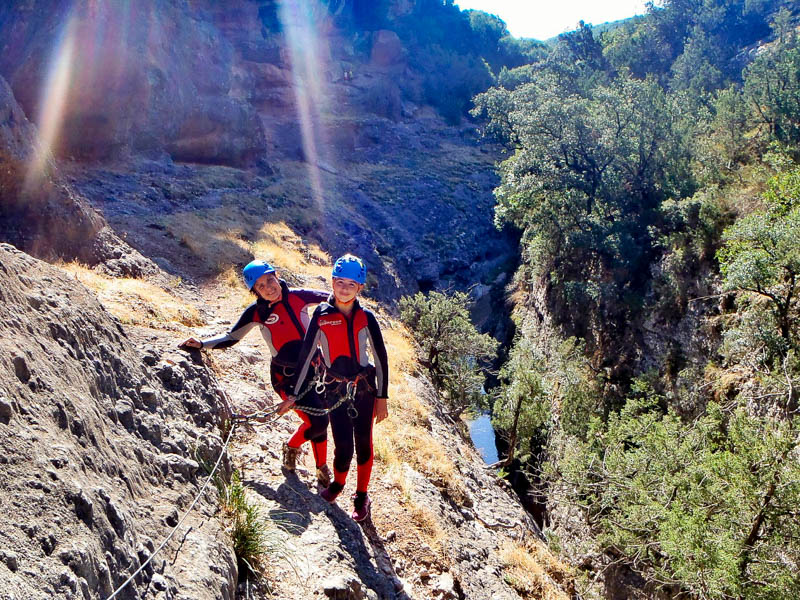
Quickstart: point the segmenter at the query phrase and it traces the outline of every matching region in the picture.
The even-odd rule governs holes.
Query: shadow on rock
[[[308,489],[295,473],[290,473],[284,482],[275,488],[256,480],[247,480],[242,482],[263,497],[280,505],[280,509],[269,510],[269,517],[278,527],[293,535],[300,535],[308,528],[312,521],[311,514],[317,514],[323,509],[322,502],[315,493]]]
[[[353,559],[359,579],[382,599],[405,600],[409,598],[403,590],[403,584],[396,575],[390,558],[383,542],[374,526],[370,517],[359,525],[341,508],[333,503],[326,512],[340,539],[340,547],[349,553]],[[370,553],[364,541],[365,536],[369,542],[376,563],[380,570],[376,570],[370,559]],[[325,594],[330,594],[326,588]]]

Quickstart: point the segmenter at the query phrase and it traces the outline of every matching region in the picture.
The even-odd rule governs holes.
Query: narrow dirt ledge
[[[373,500],[372,523],[359,527],[349,516],[355,476],[351,472],[346,489],[333,506],[328,504],[318,495],[312,458],[307,450],[294,474],[283,473],[280,467],[280,448],[299,422],[286,418],[273,425],[257,425],[237,436],[233,460],[264,514],[284,524],[289,550],[288,558],[270,563],[268,570],[269,585],[275,597],[290,600],[313,598],[340,598],[348,600],[425,598],[460,599],[517,599],[521,597],[505,580],[501,552],[506,545],[536,539],[542,534],[507,487],[492,473],[486,470],[479,454],[447,425],[431,415],[431,433],[457,467],[447,490],[407,463],[391,466],[377,459],[369,492]],[[257,385],[247,391],[248,382],[239,382],[239,397],[259,397]],[[382,427],[392,427],[390,422],[375,428],[376,445],[381,443]],[[426,397],[424,381],[414,383],[419,396]]]
[[[219,432],[221,402],[216,381],[207,369],[157,344],[137,348],[89,290],[59,270],[4,243],[0,247],[0,348],[5,359],[0,366],[0,494],[3,499],[3,517],[0,527],[0,574],[3,598],[32,600],[45,599],[106,598],[149,557],[182,515],[206,478],[196,459],[214,462],[223,447]],[[211,486],[179,533],[118,598],[231,599],[235,596],[236,563],[217,517],[217,491]]]

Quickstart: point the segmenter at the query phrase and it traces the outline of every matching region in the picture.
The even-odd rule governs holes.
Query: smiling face
[[[364,286],[351,279],[341,278],[332,278],[332,287],[334,296],[338,304],[347,305],[353,301]]]
[[[254,284],[253,289],[260,297],[270,303],[276,302],[281,299],[282,292],[280,284],[276,273],[273,272],[267,273],[259,277]]]

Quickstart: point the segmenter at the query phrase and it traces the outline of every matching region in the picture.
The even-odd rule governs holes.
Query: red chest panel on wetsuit
[[[285,344],[294,341],[302,340],[304,333],[299,331],[292,318],[288,313],[286,306],[283,302],[279,302],[272,311],[263,323],[268,328],[270,332],[272,343],[276,351],[280,351]],[[290,293],[288,300],[297,322],[303,327],[301,317],[302,311],[306,304],[299,298]],[[257,322],[262,322],[257,312],[254,318]]]
[[[368,327],[366,315],[362,310],[357,310],[354,315],[351,329],[349,320],[342,313],[336,312],[320,316],[317,322],[328,342],[329,358],[332,364],[341,356],[352,358],[357,365],[360,361],[358,338],[359,332]]]

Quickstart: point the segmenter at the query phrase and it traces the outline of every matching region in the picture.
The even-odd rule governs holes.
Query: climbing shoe
[[[358,494],[353,495],[354,505],[354,509],[351,515],[352,519],[357,522],[361,522],[368,518],[370,514],[371,501],[366,493],[362,495]]]
[[[330,484],[332,479],[332,475],[330,470],[327,464],[323,464],[322,466],[318,467],[316,471],[317,479],[318,484],[323,488],[327,488]]]
[[[296,461],[297,457],[300,453],[300,448],[293,448],[284,443],[283,450],[282,465],[285,470],[289,472],[294,472],[296,467]]]
[[[342,491],[343,487],[341,484],[334,482],[328,486],[320,492],[320,496],[328,503],[333,503]]]

